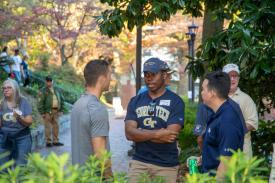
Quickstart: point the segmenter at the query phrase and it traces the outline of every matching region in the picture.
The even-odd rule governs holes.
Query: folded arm
[[[137,142],[152,141],[158,143],[171,143],[175,141],[179,132],[180,128],[181,128],[180,125],[169,125],[165,130],[164,128],[155,130],[149,130],[137,128],[137,122],[132,120],[127,120],[125,124],[125,133],[128,140],[133,140],[131,141]]]

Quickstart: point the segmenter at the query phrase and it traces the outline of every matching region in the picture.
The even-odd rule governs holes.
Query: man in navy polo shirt
[[[202,163],[202,172],[210,172],[213,170],[217,170],[217,177],[222,178],[225,171],[225,166],[223,162],[221,162],[219,158],[222,156],[228,157],[232,155],[231,150],[235,150],[241,149],[242,151],[244,140],[244,136],[246,132],[246,129],[243,117],[241,114],[240,109],[236,106],[237,104],[228,98],[228,94],[230,89],[230,79],[227,73],[219,71],[207,74],[203,82],[201,95],[204,103],[205,104],[212,109],[214,113],[208,121],[207,123],[206,130],[203,136]]]
[[[176,140],[179,132],[183,127],[184,121],[184,104],[181,98],[171,91],[165,88],[166,84],[165,80],[166,80],[168,76],[166,72],[167,66],[164,62],[157,58],[151,58],[144,63],[144,81],[149,90],[138,95],[132,98],[128,106],[127,113],[125,120],[125,130],[127,139],[136,142],[136,147],[135,152],[129,166],[129,177],[130,183],[138,182],[141,174],[148,173],[150,177],[161,176],[165,179],[165,182],[171,183],[176,182],[179,162],[178,157],[179,152],[178,152]]]

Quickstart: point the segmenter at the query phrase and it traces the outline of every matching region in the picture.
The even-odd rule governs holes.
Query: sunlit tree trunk
[[[22,55],[27,55],[27,50],[26,52],[27,48],[27,36],[22,36],[21,38],[17,37],[16,36],[16,41],[17,47],[20,51]]]
[[[213,16],[214,18],[213,8],[212,10],[209,6],[209,2],[206,2],[205,6],[203,22],[202,42],[203,43],[209,38],[216,34],[218,32],[222,30],[223,28],[224,20],[216,19],[214,21]],[[203,75],[201,78],[200,76],[200,84],[199,88],[201,92],[201,85],[203,81],[204,77]],[[207,74],[208,72],[208,67],[207,63],[204,63],[204,67]],[[200,91],[199,94],[199,102],[201,102],[202,101]]]
[[[187,92],[187,84],[186,86],[187,80],[187,76],[184,72],[184,71],[183,67],[184,68],[186,67],[186,63],[184,61],[184,53],[183,48],[178,48],[177,50],[177,54],[179,66],[179,81],[177,89],[177,94],[182,95],[186,94]]]

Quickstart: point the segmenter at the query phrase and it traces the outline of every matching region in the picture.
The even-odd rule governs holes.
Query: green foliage
[[[1,66],[0,73],[0,81],[2,85],[2,82],[8,78],[8,74],[6,73],[2,67]]]
[[[264,167],[270,167],[272,158],[272,144],[274,143],[275,131],[275,125],[274,121],[272,122],[267,122],[260,120],[259,123],[259,127],[257,131],[251,133],[252,139],[252,143],[253,155],[260,157],[264,157],[265,159],[266,160],[262,163],[266,166]],[[267,175],[270,173],[268,172],[267,171],[265,175]]]
[[[260,175],[265,174],[263,173],[267,171],[267,168],[262,166],[263,159],[258,159],[255,157],[251,158],[253,159],[248,159],[244,153],[240,151],[236,152],[235,151],[231,158],[228,159],[224,157],[221,157],[221,161],[223,161],[226,167],[226,171],[223,179],[222,182],[229,183],[262,183],[267,183],[267,181],[268,177],[263,177]],[[195,174],[191,176],[187,174],[185,181],[187,183],[204,183],[202,182],[212,183],[217,182],[216,178],[212,177],[207,174]]]
[[[207,174],[197,174],[189,175],[189,174],[185,177],[185,181],[183,182],[188,183],[215,183],[217,182],[215,177],[210,176]]]
[[[191,62],[188,67],[194,76],[203,76],[205,65],[207,70],[212,71],[221,69],[226,63],[235,63],[240,66],[241,74],[240,87],[254,99],[256,103],[259,103],[263,97],[268,96],[275,102],[275,97],[274,93],[275,89],[275,85],[270,84],[275,82],[275,68],[274,55],[275,51],[274,26],[274,14],[275,2],[271,0],[263,0],[261,1],[245,1],[241,4],[240,1],[233,3],[226,9],[229,18],[230,12],[232,15],[228,29],[225,30],[215,35],[206,41],[200,48],[200,50],[197,54],[198,59],[194,62]],[[260,86],[266,86],[264,87],[258,87]]]
[[[47,157],[45,159],[40,156],[40,154],[34,154],[30,155],[29,160],[29,162],[27,166],[23,168],[27,172],[24,179],[27,181],[34,182],[44,182],[71,183],[76,182],[77,178],[78,172],[77,166],[72,166],[68,165],[69,154],[64,154],[58,157],[56,154],[52,153]],[[68,166],[67,168],[65,167]]]
[[[48,64],[51,54],[47,52],[44,52],[38,49],[36,50],[32,50],[31,53],[31,59],[29,60],[38,60],[40,64],[34,63],[30,63],[30,65],[34,65],[35,67],[39,67],[40,70],[44,70],[44,71],[48,69]]]
[[[0,170],[7,170],[0,173],[0,183],[13,183],[17,182],[34,183],[41,182],[64,183],[76,183],[74,182],[83,183],[99,183],[103,182],[126,183],[127,181],[125,173],[115,174],[112,178],[104,179],[103,174],[106,167],[106,163],[110,157],[110,153],[104,152],[103,156],[99,159],[94,156],[92,156],[87,160],[86,164],[82,166],[76,165],[70,165],[69,160],[69,154],[64,154],[58,157],[56,154],[52,153],[45,157],[41,157],[41,155],[37,153],[31,154],[28,158],[28,165],[21,167],[11,168],[13,161],[9,162],[4,165],[0,167]]]
[[[264,159],[258,159],[255,157],[248,159],[244,153],[240,151],[234,153],[232,157],[228,160],[227,158],[223,157],[221,159],[225,164],[226,166],[226,170],[224,182],[238,182],[243,183],[248,182],[252,182],[252,181],[256,182],[259,180],[267,179],[267,177],[263,177],[261,176],[262,172],[268,171],[266,167],[262,167],[260,166]]]
[[[189,0],[187,1],[181,0],[163,1],[159,0],[151,1],[129,0],[131,1],[123,0],[101,0],[101,3],[105,3],[112,7],[112,9],[105,10],[100,16],[97,16],[97,22],[100,28],[101,33],[110,37],[118,36],[126,26],[131,32],[135,26],[142,26],[146,24],[152,24],[158,20],[163,21],[168,21],[172,15],[174,15],[179,11],[183,11],[184,14],[191,14],[194,16],[202,16],[202,4],[200,0]]]
[[[41,157],[41,154],[35,153],[28,156],[28,163],[26,166],[11,168],[14,162],[12,161],[0,166],[0,183],[14,183],[18,182],[27,183],[45,182],[58,183],[100,183],[104,182],[115,183],[125,183],[129,182],[125,173],[114,173],[113,177],[107,178],[107,179],[103,177],[107,162],[110,158],[110,153],[104,152],[102,157],[99,159],[94,156],[90,156],[84,166],[72,165],[69,162],[69,155],[65,154],[58,156],[56,154],[52,153],[45,157]],[[243,183],[266,183],[268,177],[262,177],[263,173],[267,171],[267,168],[262,166],[263,159],[258,159],[255,157],[251,159],[247,159],[242,151],[235,152],[230,159],[222,158],[221,159],[225,164],[226,168],[225,177],[223,182],[228,183],[234,182]],[[187,175],[185,178],[184,182],[189,183],[202,183],[206,182],[209,183],[216,182],[216,178],[208,175],[209,174],[195,174],[191,176]],[[143,174],[139,176],[139,183],[164,183],[163,177],[158,177],[152,178],[147,174]]]
[[[47,70],[38,70],[33,72],[33,82],[40,89],[45,86],[45,77],[48,75],[52,76],[54,80],[55,85],[62,93],[64,97],[66,102],[73,104],[79,97],[83,92],[83,88],[84,82],[82,78],[83,77],[81,77],[75,73],[75,71],[70,65],[66,64],[61,67],[57,67],[57,68],[50,65],[47,65]]]
[[[181,150],[180,158],[180,162],[184,163],[189,156],[193,155],[198,154],[199,150],[197,146],[196,136],[193,134],[193,130],[195,121],[196,113],[198,105],[195,103],[190,103],[187,98],[184,98],[185,104],[185,116],[184,129],[182,130],[181,131],[179,135],[179,146]]]

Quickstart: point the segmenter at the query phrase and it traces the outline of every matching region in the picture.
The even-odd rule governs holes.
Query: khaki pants
[[[44,118],[45,132],[46,143],[55,143],[59,142],[58,137],[59,133],[59,129],[58,120],[59,114],[57,109],[53,109],[51,113],[46,113]],[[53,142],[52,139],[52,134],[53,136]]]
[[[138,183],[140,176],[141,175],[145,173],[149,174],[149,175],[152,179],[153,177],[160,176],[164,178],[165,182],[166,183],[176,183],[178,172],[179,166],[169,167],[163,167],[155,165],[134,160],[131,160],[129,166],[129,172],[128,174],[130,183]]]

